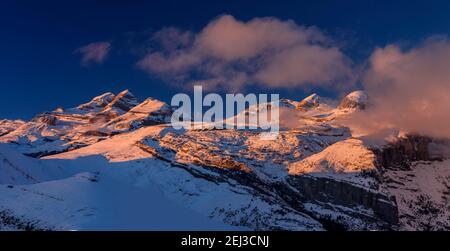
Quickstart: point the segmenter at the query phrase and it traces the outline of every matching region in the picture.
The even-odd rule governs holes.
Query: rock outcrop
[[[376,148],[372,149],[375,153],[377,157],[377,165],[382,168],[399,169],[403,169],[408,170],[412,162],[417,161],[424,161],[439,160],[439,158],[430,154],[429,147],[432,139],[428,137],[414,135],[410,135],[403,138],[398,139],[381,148]]]
[[[375,191],[346,182],[328,178],[309,176],[311,175],[293,175],[288,178],[289,185],[290,184],[299,191],[299,193],[307,199],[313,202],[317,201],[319,202],[340,205],[351,208],[356,208],[360,206],[370,209],[382,220],[390,224],[394,225],[398,223],[398,211],[395,198],[390,198],[386,195],[379,192]]]

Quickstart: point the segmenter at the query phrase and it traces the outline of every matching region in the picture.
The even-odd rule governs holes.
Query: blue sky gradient
[[[360,1],[214,1],[60,1],[7,1],[0,2],[0,118],[16,118],[29,119],[38,113],[58,107],[72,107],[89,100],[94,96],[108,91],[117,92],[128,88],[137,96],[143,99],[149,96],[170,102],[171,96],[181,90],[143,71],[136,66],[136,62],[145,55],[145,45],[150,35],[164,27],[173,26],[186,30],[199,31],[213,19],[221,14],[229,14],[240,20],[247,21],[255,17],[275,17],[281,20],[291,19],[300,25],[315,26],[340,43],[345,54],[357,63],[363,64],[375,48],[398,42],[404,46],[414,46],[433,34],[448,35],[450,31],[450,1],[442,1]],[[95,41],[111,41],[112,45],[110,53],[102,64],[92,64],[87,67],[82,66],[81,57],[75,50]],[[297,88],[293,90],[279,89],[280,96],[299,100],[307,94],[301,89]],[[318,94],[333,97],[339,94],[331,91],[317,89]],[[257,88],[244,91],[261,92],[268,92]]]

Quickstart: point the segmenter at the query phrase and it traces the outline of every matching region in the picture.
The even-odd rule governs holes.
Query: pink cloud
[[[82,56],[81,62],[83,66],[86,66],[93,62],[94,63],[100,64],[104,62],[108,55],[111,48],[111,44],[108,42],[94,42],[80,48],[76,50],[76,52],[81,54]]]
[[[154,50],[137,63],[140,68],[152,74],[158,75],[172,83],[183,84],[200,81],[212,88],[218,87],[227,88],[240,88],[248,84],[259,84],[266,87],[292,87],[316,85],[332,87],[351,79],[352,71],[349,61],[337,46],[317,28],[300,26],[292,21],[284,21],[274,18],[255,18],[247,22],[242,22],[229,15],[223,15],[210,22],[206,27],[196,34],[174,28],[167,28],[154,34],[154,39],[160,43],[160,48]]]
[[[418,47],[403,51],[398,45],[389,45],[383,48],[379,48],[374,51],[370,59],[370,66],[363,80],[365,88],[370,98],[371,105],[366,111],[358,115],[354,121],[365,130],[379,131],[388,128],[396,128],[408,133],[416,133],[436,137],[450,138],[450,87],[450,42],[447,38],[432,37]]]
[[[339,81],[348,81],[352,73],[352,69],[346,64],[347,58],[336,48],[327,48],[319,46],[308,46],[300,45],[279,53],[271,58],[269,62],[256,73],[255,78],[268,85],[274,87],[288,87],[310,83],[317,86],[323,86],[338,87],[338,84],[344,84]]]

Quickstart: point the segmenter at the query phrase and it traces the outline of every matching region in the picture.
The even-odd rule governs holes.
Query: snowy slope
[[[410,170],[388,170],[385,174],[386,183],[383,184],[383,189],[388,193],[395,194],[399,206],[400,218],[400,223],[402,227],[407,230],[450,230],[450,160],[441,161],[420,161],[412,163]]]
[[[203,179],[192,175],[183,168],[175,167],[170,163],[164,162],[154,158],[148,153],[132,145],[138,140],[145,136],[159,135],[164,128],[144,128],[132,138],[120,135],[112,138],[110,143],[108,140],[72,152],[48,157],[42,161],[48,165],[65,166],[70,173],[74,169],[79,169],[79,173],[83,171],[80,166],[99,175],[105,174],[115,178],[116,184],[123,183],[142,187],[146,187],[154,183],[158,185],[159,189],[165,192],[168,197],[177,202],[183,202],[182,205],[187,205],[204,216],[227,222],[233,225],[242,225],[257,229],[321,229],[321,225],[307,216],[299,213],[294,210],[282,205],[271,205],[263,198],[250,194],[245,187],[235,186],[224,181],[218,182]],[[117,144],[122,141],[121,148],[117,149]],[[208,172],[204,175],[218,176]],[[152,225],[147,226],[152,230]]]
[[[57,171],[45,165],[39,160],[27,157],[16,151],[9,146],[8,145],[0,144],[0,184],[32,184],[41,182],[46,180],[50,180],[56,177],[51,174]]]
[[[327,177],[339,180],[343,180],[351,183],[355,183],[363,186],[370,187],[375,181],[372,176],[366,174],[372,172],[377,172],[375,161],[376,157],[374,153],[368,149],[360,139],[350,138],[336,143],[328,147],[322,151],[300,161],[292,163],[289,167],[289,174],[298,175],[300,174],[321,177]]]
[[[160,140],[163,147],[177,137],[185,137],[170,128],[162,126],[155,126],[142,128],[134,132],[118,135],[106,140],[90,146],[66,153],[45,157],[45,160],[71,160],[75,162],[88,156],[102,155],[106,161],[95,166],[103,166],[112,167],[119,177],[130,177],[132,181],[144,186],[151,182],[159,185],[166,196],[176,201],[182,202],[193,210],[215,219],[219,219],[229,224],[244,226],[253,229],[277,229],[318,230],[322,229],[321,224],[308,216],[293,209],[284,203],[272,204],[267,196],[260,195],[251,187],[239,185],[236,181],[232,182],[211,170],[189,165],[196,157],[183,157],[184,153],[177,156],[172,155],[170,149],[164,148],[155,149],[151,146],[158,148],[155,138]],[[176,144],[172,147],[181,147]]]
[[[262,141],[257,132],[232,130],[190,131],[179,132],[165,126],[154,126],[142,128],[132,132],[115,136],[109,139],[87,147],[61,154],[45,157],[46,160],[55,159],[76,161],[92,155],[96,156],[100,155],[107,159],[107,166],[122,167],[143,186],[149,180],[161,187],[167,197],[177,201],[181,201],[195,211],[234,225],[238,225],[260,230],[277,229],[317,230],[325,228],[317,217],[328,217],[327,210],[323,215],[308,211],[300,201],[285,201],[302,196],[284,180],[288,174],[288,164],[320,152],[326,147],[349,136],[347,129],[316,128],[303,132],[285,132],[274,142]],[[341,205],[336,213],[347,227],[357,229],[374,227],[372,222],[366,223],[362,220],[355,220],[354,210]],[[374,218],[368,212],[361,217]],[[316,208],[324,205],[315,204]]]
[[[17,220],[6,223],[0,223],[0,229],[16,229],[27,225],[37,230],[155,230],[203,230],[236,229],[219,222],[214,221],[168,200],[157,188],[148,185],[144,188],[132,186],[118,181],[111,177],[89,173],[80,173],[72,177],[30,185],[9,186],[1,185],[0,190],[2,197],[0,208],[0,217]]]

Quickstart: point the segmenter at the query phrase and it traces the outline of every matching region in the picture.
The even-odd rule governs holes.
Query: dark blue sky
[[[150,96],[169,102],[172,95],[179,91],[136,67],[136,63],[143,55],[139,49],[151,33],[167,26],[174,26],[195,31],[201,30],[212,18],[225,13],[233,15],[237,19],[246,21],[256,17],[272,16],[283,20],[290,19],[301,25],[315,25],[335,39],[344,43],[344,52],[356,62],[363,62],[377,46],[383,46],[390,43],[415,44],[433,34],[450,34],[450,1],[372,1],[248,1],[81,1],[6,1],[0,2],[0,118],[22,118],[29,119],[37,113],[59,107],[72,107],[106,91],[116,92],[128,88],[138,97],[143,98]],[[113,41],[111,53],[103,64],[83,68],[80,63],[80,56],[74,50],[94,41]],[[304,94],[301,89],[297,91],[278,90],[282,96],[299,100]],[[322,90],[323,95],[334,95]]]

